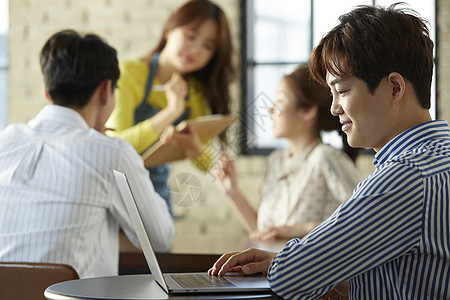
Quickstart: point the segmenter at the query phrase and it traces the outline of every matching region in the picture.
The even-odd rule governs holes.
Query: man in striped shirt
[[[289,299],[316,299],[342,283],[349,282],[349,299],[450,299],[450,137],[448,124],[444,121],[432,121],[429,113],[431,80],[433,72],[433,45],[425,22],[413,12],[393,5],[389,8],[362,6],[339,18],[340,23],[325,36],[311,54],[309,64],[316,79],[330,87],[333,98],[331,112],[338,117],[352,147],[372,147],[376,152],[374,159],[375,171],[357,186],[351,198],[340,206],[330,217],[302,239],[292,239],[279,254],[252,249],[237,253],[224,254],[208,272],[221,275],[230,270],[240,270],[245,273],[267,272],[271,288],[281,297]]]
[[[81,278],[97,276],[118,275],[119,263],[119,227],[123,230],[135,245],[140,245],[113,175],[113,168],[126,173],[152,242],[157,251],[169,251],[174,238],[175,230],[166,203],[155,191],[140,156],[129,143],[121,139],[108,137],[103,134],[105,123],[114,108],[114,89],[120,73],[118,66],[116,50],[94,34],[82,36],[70,29],[53,34],[45,44],[40,55],[41,68],[44,76],[46,96],[51,103],[43,108],[35,118],[25,124],[12,124],[0,133],[0,261],[19,261],[65,263],[73,266]]]

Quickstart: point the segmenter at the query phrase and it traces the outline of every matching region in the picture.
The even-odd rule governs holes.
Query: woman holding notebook
[[[187,156],[191,158],[195,166],[204,171],[208,170],[212,163],[211,151],[206,151],[195,129],[188,127],[182,132],[174,131],[174,126],[183,120],[211,114],[229,114],[230,108],[229,84],[234,74],[232,59],[233,49],[228,21],[222,9],[208,0],[190,0],[180,7],[166,21],[159,41],[154,49],[145,57],[119,62],[121,74],[116,92],[116,106],[106,126],[115,129],[107,134],[120,137],[130,142],[138,153],[142,153],[158,140],[163,132],[165,142],[175,143],[184,147]],[[149,168],[151,178],[156,190],[167,202],[171,211],[171,205],[167,181],[169,172],[167,164]]]

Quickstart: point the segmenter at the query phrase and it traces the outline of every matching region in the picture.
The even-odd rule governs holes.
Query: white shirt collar
[[[31,128],[35,126],[41,122],[46,119],[51,119],[51,122],[56,123],[60,123],[67,127],[80,127],[86,129],[90,128],[85,120],[78,112],[71,108],[66,107],[57,105],[46,105],[38,114],[35,118],[28,122],[28,124]]]

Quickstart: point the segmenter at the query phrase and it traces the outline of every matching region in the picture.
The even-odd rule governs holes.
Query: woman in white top
[[[268,157],[268,164],[258,211],[253,208],[239,187],[234,163],[228,153],[223,153],[216,169],[217,186],[222,193],[229,197],[250,237],[254,239],[265,240],[279,238],[285,239],[304,236],[322,221],[326,219],[339,205],[350,197],[354,188],[362,178],[351,158],[344,152],[321,142],[320,132],[336,130],[340,127],[339,120],[330,114],[331,96],[329,90],[316,82],[310,77],[307,65],[301,65],[292,73],[283,77],[277,90],[274,106],[269,110],[273,121],[274,137],[285,138],[289,141],[289,148],[276,150]]]

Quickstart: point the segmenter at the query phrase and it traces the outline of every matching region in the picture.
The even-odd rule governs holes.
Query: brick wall
[[[142,55],[151,49],[158,38],[162,24],[173,9],[183,2],[178,0],[98,0],[92,1],[84,0],[12,0],[10,4],[10,29],[9,44],[10,62],[9,85],[9,122],[26,122],[36,114],[46,102],[43,96],[43,84],[38,62],[38,55],[42,46],[49,36],[59,29],[71,28],[85,32],[92,31],[102,36],[117,49],[121,58]],[[202,193],[199,202],[189,207],[175,206],[175,213],[181,217],[176,222],[177,231],[181,234],[244,235],[244,231],[227,200],[217,192],[212,175],[194,169],[188,160],[173,164],[171,178],[183,173],[192,174],[200,180]],[[450,121],[450,89],[446,83],[450,80],[450,1],[438,0],[438,24],[440,41],[438,47],[438,117]],[[236,157],[236,163],[242,189],[256,207],[258,200],[258,194],[265,168],[265,157],[259,156]],[[225,11],[230,21],[236,47],[239,52],[239,34],[240,0],[222,0],[217,2]],[[372,157],[364,156],[358,160],[357,165],[363,173],[368,174],[373,170]],[[239,90],[239,79],[233,86],[233,99],[240,99]],[[233,111],[237,111],[239,105],[235,102]]]

